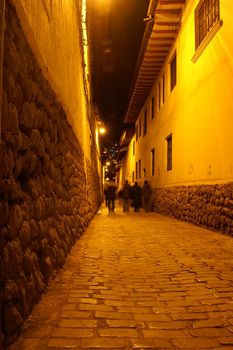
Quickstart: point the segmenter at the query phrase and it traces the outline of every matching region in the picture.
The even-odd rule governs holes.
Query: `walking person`
[[[108,207],[107,196],[107,186],[104,186],[104,192],[103,190],[104,196],[104,198],[106,207]]]
[[[142,199],[143,205],[145,212],[149,212],[151,209],[151,201],[152,193],[152,189],[150,185],[147,180],[145,180],[142,189]]]
[[[114,183],[115,182],[110,182],[106,190],[106,196],[108,211],[110,212],[114,212],[115,208],[116,192],[116,187]]]
[[[126,180],[122,190],[123,207],[123,212],[129,212],[130,201],[131,197],[131,186],[129,185],[128,180]]]
[[[137,182],[134,182],[136,183],[132,186],[131,190],[132,204],[134,208],[134,212],[139,212],[141,204],[141,196],[142,190],[140,186],[139,186]]]

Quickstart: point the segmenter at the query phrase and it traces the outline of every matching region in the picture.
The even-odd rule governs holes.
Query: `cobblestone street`
[[[63,268],[51,283],[47,292],[24,325],[19,339],[9,350],[96,349],[100,350],[115,349],[217,349],[233,349],[233,239],[228,236],[154,213],[123,213],[119,205],[115,213],[108,214],[106,208],[102,208],[91,223],[87,230],[73,248]]]

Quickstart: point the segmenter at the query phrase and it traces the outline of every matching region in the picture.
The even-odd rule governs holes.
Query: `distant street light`
[[[99,133],[102,135],[106,133],[106,129],[104,127],[100,127],[99,129]]]

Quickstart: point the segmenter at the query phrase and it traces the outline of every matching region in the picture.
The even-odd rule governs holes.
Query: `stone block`
[[[14,279],[18,277],[20,273],[22,266],[22,251],[21,246],[19,240],[16,239],[6,244],[6,248],[8,252],[9,259],[8,264],[8,273],[11,278]]]
[[[45,147],[43,139],[38,129],[32,129],[31,138],[31,147],[38,155],[42,157],[44,155],[45,151]]]
[[[6,330],[6,336],[10,336],[17,332],[22,324],[23,323],[23,319],[21,315],[17,309],[13,304],[7,304],[6,302],[4,309],[4,315],[5,321],[7,325]]]
[[[15,101],[15,81],[13,76],[11,70],[5,67],[4,66],[3,73],[3,86],[5,91],[7,95],[7,99],[9,103],[10,102],[14,103]]]
[[[20,176],[20,175],[22,171],[23,163],[23,158],[20,154],[19,156],[15,163],[13,173],[16,179],[17,178]]]
[[[16,107],[13,103],[8,103],[8,112],[7,127],[7,131],[8,131],[13,134],[18,134],[19,130],[19,120],[18,113]]]
[[[38,159],[37,154],[36,154],[33,152],[31,152],[30,155],[30,159],[29,163],[28,174],[31,174],[29,175],[36,173],[36,171],[38,164]]]
[[[33,219],[31,219],[29,223],[30,227],[30,231],[32,240],[33,240],[38,237],[38,226],[37,222]]]
[[[16,81],[15,86],[15,92],[14,101],[18,112],[21,113],[22,109],[24,96],[23,97],[23,92],[21,86],[18,82],[19,81]]]
[[[30,104],[31,103],[25,102],[23,105],[21,114],[20,115],[19,121],[21,130],[25,132],[27,132],[31,131],[33,124],[33,111]]]
[[[9,215],[9,209],[8,202],[4,201],[0,201],[0,227],[4,226],[8,221]]]
[[[32,254],[32,253],[29,248],[23,252],[22,261],[22,265],[23,271],[25,275],[26,276],[30,276],[33,271],[34,267],[33,259]]]
[[[33,271],[33,277],[35,285],[35,289],[37,294],[37,298],[40,298],[41,295],[45,289],[46,286],[45,281],[43,276],[39,270],[40,269]]]
[[[28,221],[24,221],[19,232],[19,237],[21,244],[22,249],[24,250],[30,245],[31,237],[30,225]]]
[[[19,291],[17,285],[14,280],[10,279],[9,278],[6,282],[4,290],[4,300],[7,302],[12,302],[17,299],[19,298]]]

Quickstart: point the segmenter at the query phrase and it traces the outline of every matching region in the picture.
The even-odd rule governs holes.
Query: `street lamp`
[[[104,127],[100,127],[99,130],[99,134],[103,135],[104,134],[106,133],[106,129]]]

